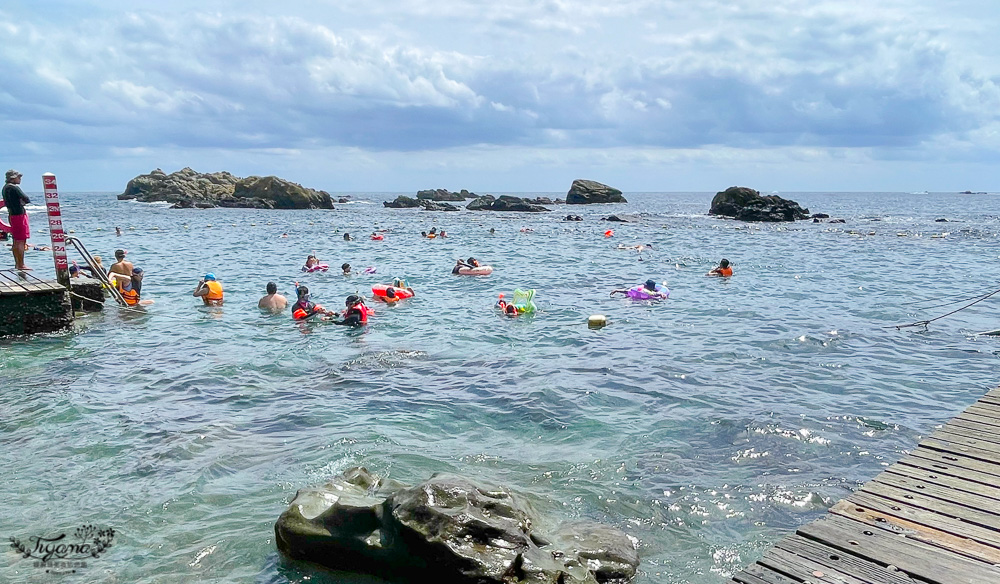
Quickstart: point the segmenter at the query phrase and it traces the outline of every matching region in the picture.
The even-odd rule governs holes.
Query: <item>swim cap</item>
[[[645,283],[645,288],[649,290],[655,290],[656,288],[656,283],[653,279],[648,279]]]
[[[214,273],[208,273],[204,276],[204,280],[209,281],[215,281],[216,279]]]

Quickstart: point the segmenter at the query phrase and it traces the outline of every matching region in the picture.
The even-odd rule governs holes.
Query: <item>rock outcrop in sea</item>
[[[573,180],[573,182],[566,198],[566,204],[586,204],[609,203],[627,203],[620,190],[614,188],[595,181],[581,179]]]
[[[119,200],[136,200],[142,202],[164,202],[173,203],[175,208],[198,208],[225,207],[272,209],[333,209],[333,201],[328,193],[308,188],[274,176],[239,178],[228,172],[200,173],[186,167],[169,175],[158,169],[130,180],[124,192],[117,196]]]
[[[538,526],[539,521],[520,500],[503,487],[487,488],[455,475],[436,475],[413,488],[374,476],[364,468],[351,468],[322,487],[301,489],[275,524],[276,547],[289,557],[322,564],[330,568],[391,578],[405,577],[407,581],[452,584],[476,584],[555,583],[574,584],[627,583],[635,576],[639,561],[634,542],[623,532],[602,524],[579,521],[567,523],[550,532],[542,533]]]
[[[465,209],[476,211],[482,210],[497,211],[522,212],[547,212],[551,210],[543,206],[522,198],[506,195],[495,197],[491,195],[485,195],[476,198],[467,205]]]
[[[403,195],[399,195],[394,201],[384,201],[383,206],[387,208],[415,208],[419,207],[429,211],[459,211],[460,208],[445,202],[439,202],[428,198],[416,199]]]
[[[463,201],[470,198],[475,198],[479,196],[464,189],[459,192],[452,192],[445,189],[432,189],[430,190],[422,190],[417,192],[417,199],[429,199],[435,201]]]
[[[711,203],[709,214],[730,217],[744,221],[754,221],[771,222],[792,221],[809,218],[809,210],[801,207],[797,202],[781,198],[775,195],[761,196],[759,191],[746,187],[738,187],[734,186],[716,194]]]

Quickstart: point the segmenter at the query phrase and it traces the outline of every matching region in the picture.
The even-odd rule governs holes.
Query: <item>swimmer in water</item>
[[[277,285],[273,282],[267,282],[266,289],[267,294],[260,299],[257,308],[274,312],[279,312],[287,308],[288,303],[286,298],[282,295],[277,293]]]
[[[349,233],[345,232],[343,237],[344,241],[352,241],[352,239]]]
[[[706,272],[706,276],[732,277],[733,271],[731,267],[728,259],[723,258],[718,265],[707,273]]]
[[[294,320],[307,320],[317,316],[322,320],[328,320],[328,317],[335,317],[336,313],[326,310],[321,306],[311,302],[309,290],[305,285],[296,287],[297,301],[292,306],[292,315]]]
[[[367,321],[368,310],[364,303],[363,299],[357,295],[351,294],[345,301],[346,308],[341,319],[332,320],[334,324],[347,326],[358,327],[365,325]]]
[[[120,227],[116,226],[115,228],[116,236],[119,236],[119,238],[122,234]]]
[[[343,273],[343,275],[350,275],[351,273],[351,266],[349,263],[345,263],[341,266]]]
[[[458,259],[455,266],[453,267],[452,274],[459,274],[462,268],[468,268],[473,267],[465,263],[462,259]]]
[[[657,286],[655,280],[649,279],[643,284],[644,292],[651,297],[666,298],[669,296],[669,292],[657,291]],[[613,296],[617,293],[628,295],[630,290],[631,289],[618,289],[611,291],[610,296]]]
[[[223,287],[216,279],[214,273],[208,273],[200,280],[193,293],[193,296],[202,298],[203,302],[206,306],[220,306],[223,304],[224,294]]]

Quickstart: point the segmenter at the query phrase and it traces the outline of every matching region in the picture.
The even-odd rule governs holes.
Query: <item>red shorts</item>
[[[28,217],[26,213],[21,215],[17,215],[9,216],[10,226],[11,227],[10,232],[14,241],[26,241],[30,236]]]

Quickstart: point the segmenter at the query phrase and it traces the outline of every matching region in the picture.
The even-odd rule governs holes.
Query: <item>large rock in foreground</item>
[[[567,523],[550,534],[539,534],[528,508],[504,488],[488,489],[460,477],[436,475],[418,486],[408,488],[396,483],[385,483],[362,468],[352,468],[323,487],[300,490],[275,525],[276,541],[279,550],[292,558],[319,563],[332,568],[418,582],[432,582],[448,584],[559,584],[627,583],[634,577],[639,561],[633,541],[624,532],[598,523],[582,522]]]
[[[761,196],[758,191],[745,187],[738,187],[734,186],[716,194],[712,201],[709,214],[731,217],[744,221],[758,221],[771,222],[792,221],[809,218],[809,210],[800,207],[798,203],[775,195]]]
[[[595,181],[576,179],[572,184],[566,198],[566,204],[585,204],[608,203],[627,203],[620,190],[614,188]]]
[[[208,208],[216,206],[227,207],[276,209],[310,209],[314,208],[333,209],[331,196],[323,191],[317,191],[273,176],[240,178],[227,172],[199,173],[187,167],[169,175],[158,169],[130,180],[124,192],[117,196],[119,200],[137,200],[141,202],[172,202],[176,208]]]
[[[491,195],[484,195],[473,200],[466,207],[467,210],[480,210],[499,211],[522,212],[546,212],[550,211],[548,208],[525,199],[517,197],[505,195],[496,198]]]

